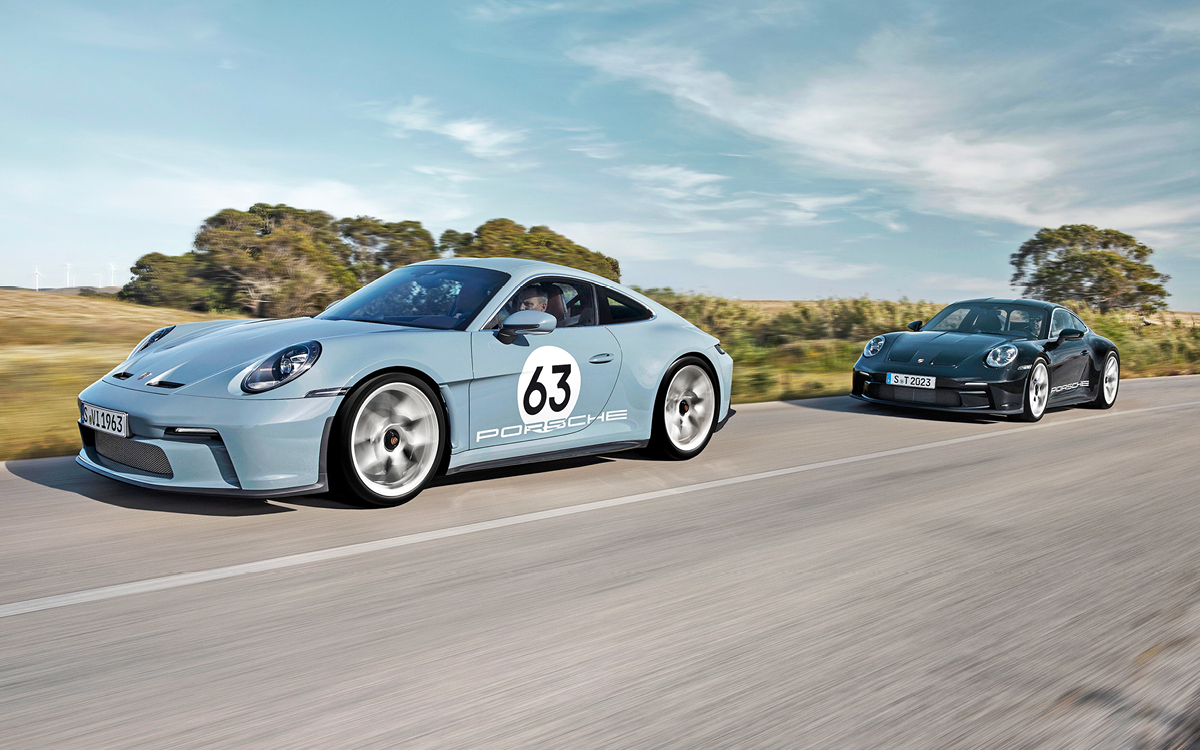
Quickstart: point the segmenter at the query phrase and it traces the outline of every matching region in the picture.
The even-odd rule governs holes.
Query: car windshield
[[[316,317],[329,320],[353,320],[385,324],[445,330],[463,330],[480,310],[509,279],[509,275],[495,270],[473,267],[446,265],[417,265],[400,268],[378,279],[345,299],[335,303]]]
[[[1037,307],[1013,303],[985,302],[970,302],[951,305],[939,312],[922,330],[941,331],[953,331],[963,333],[985,333],[1012,336],[1022,339],[1042,339],[1048,311]]]

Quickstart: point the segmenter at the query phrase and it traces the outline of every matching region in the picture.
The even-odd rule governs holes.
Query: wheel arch
[[[436,396],[438,404],[442,411],[446,424],[446,429],[441,438],[445,448],[439,467],[434,471],[438,474],[443,474],[448,465],[451,455],[449,448],[452,428],[451,423],[452,414],[441,385],[428,373],[417,368],[408,366],[395,365],[376,369],[361,376],[349,386],[332,422],[333,429],[328,430],[324,437],[325,443],[322,447],[323,454],[335,461],[329,443],[337,431],[336,427],[344,416],[346,405],[349,401],[349,396],[365,384],[380,376],[390,374],[408,374],[427,384]]]
[[[721,384],[718,370],[715,364],[707,355],[700,351],[685,351],[670,360],[660,372],[658,378],[658,383],[655,394],[654,409],[658,409],[658,399],[665,385],[665,379],[668,372],[682,359],[689,357],[695,357],[703,363],[713,383],[718,407],[722,404]]]
[[[1029,378],[1032,378],[1033,369],[1039,362],[1043,363],[1047,370],[1047,374],[1049,378],[1051,364],[1049,356],[1044,352],[1038,352],[1030,363],[1030,367],[1026,379],[1026,384],[1022,389],[1022,406],[1024,407],[1029,392],[1028,385]],[[1049,393],[1047,396],[1047,410],[1049,407]],[[1053,387],[1051,383],[1048,387]]]

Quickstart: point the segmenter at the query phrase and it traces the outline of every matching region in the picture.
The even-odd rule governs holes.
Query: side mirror
[[[510,315],[504,322],[496,335],[497,339],[506,345],[515,342],[518,336],[523,334],[528,335],[547,334],[556,329],[557,319],[549,313],[531,310],[523,310]]]
[[[1085,336],[1084,332],[1078,329],[1066,328],[1061,331],[1058,338],[1058,342],[1080,340]]]
[[[915,332],[920,331],[923,325],[923,321],[919,320],[911,321],[907,326],[908,329]]]

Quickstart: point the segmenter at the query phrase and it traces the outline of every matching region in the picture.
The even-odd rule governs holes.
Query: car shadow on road
[[[877,416],[927,421],[984,424],[991,424],[1008,421],[1006,417],[995,415],[974,414],[923,409],[903,406],[860,401],[849,396],[838,396],[784,401],[784,404],[801,408],[832,412],[865,414]]]
[[[159,491],[128,485],[94,474],[75,463],[73,456],[55,458],[10,461],[5,464],[9,473],[34,484],[56,490],[77,494],[95,501],[119,507],[137,510],[212,516],[244,516],[293,512],[295,509],[273,504],[265,500],[236,497],[199,495]]]

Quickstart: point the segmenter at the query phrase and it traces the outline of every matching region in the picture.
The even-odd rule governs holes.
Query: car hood
[[[887,357],[888,361],[893,362],[945,366],[956,366],[969,359],[983,356],[994,347],[1010,341],[1010,337],[979,333],[971,333],[922,331],[913,333],[901,333],[893,339]]]
[[[291,345],[314,340],[323,343],[346,336],[423,330],[355,321],[297,318],[280,320],[224,321],[214,324],[181,325],[157,344],[127,360],[105,377],[105,381],[122,387],[159,393],[196,391],[200,384],[213,379],[229,382],[268,357]],[[122,378],[113,377],[123,373],[131,374]],[[230,390],[222,385],[221,391]]]

